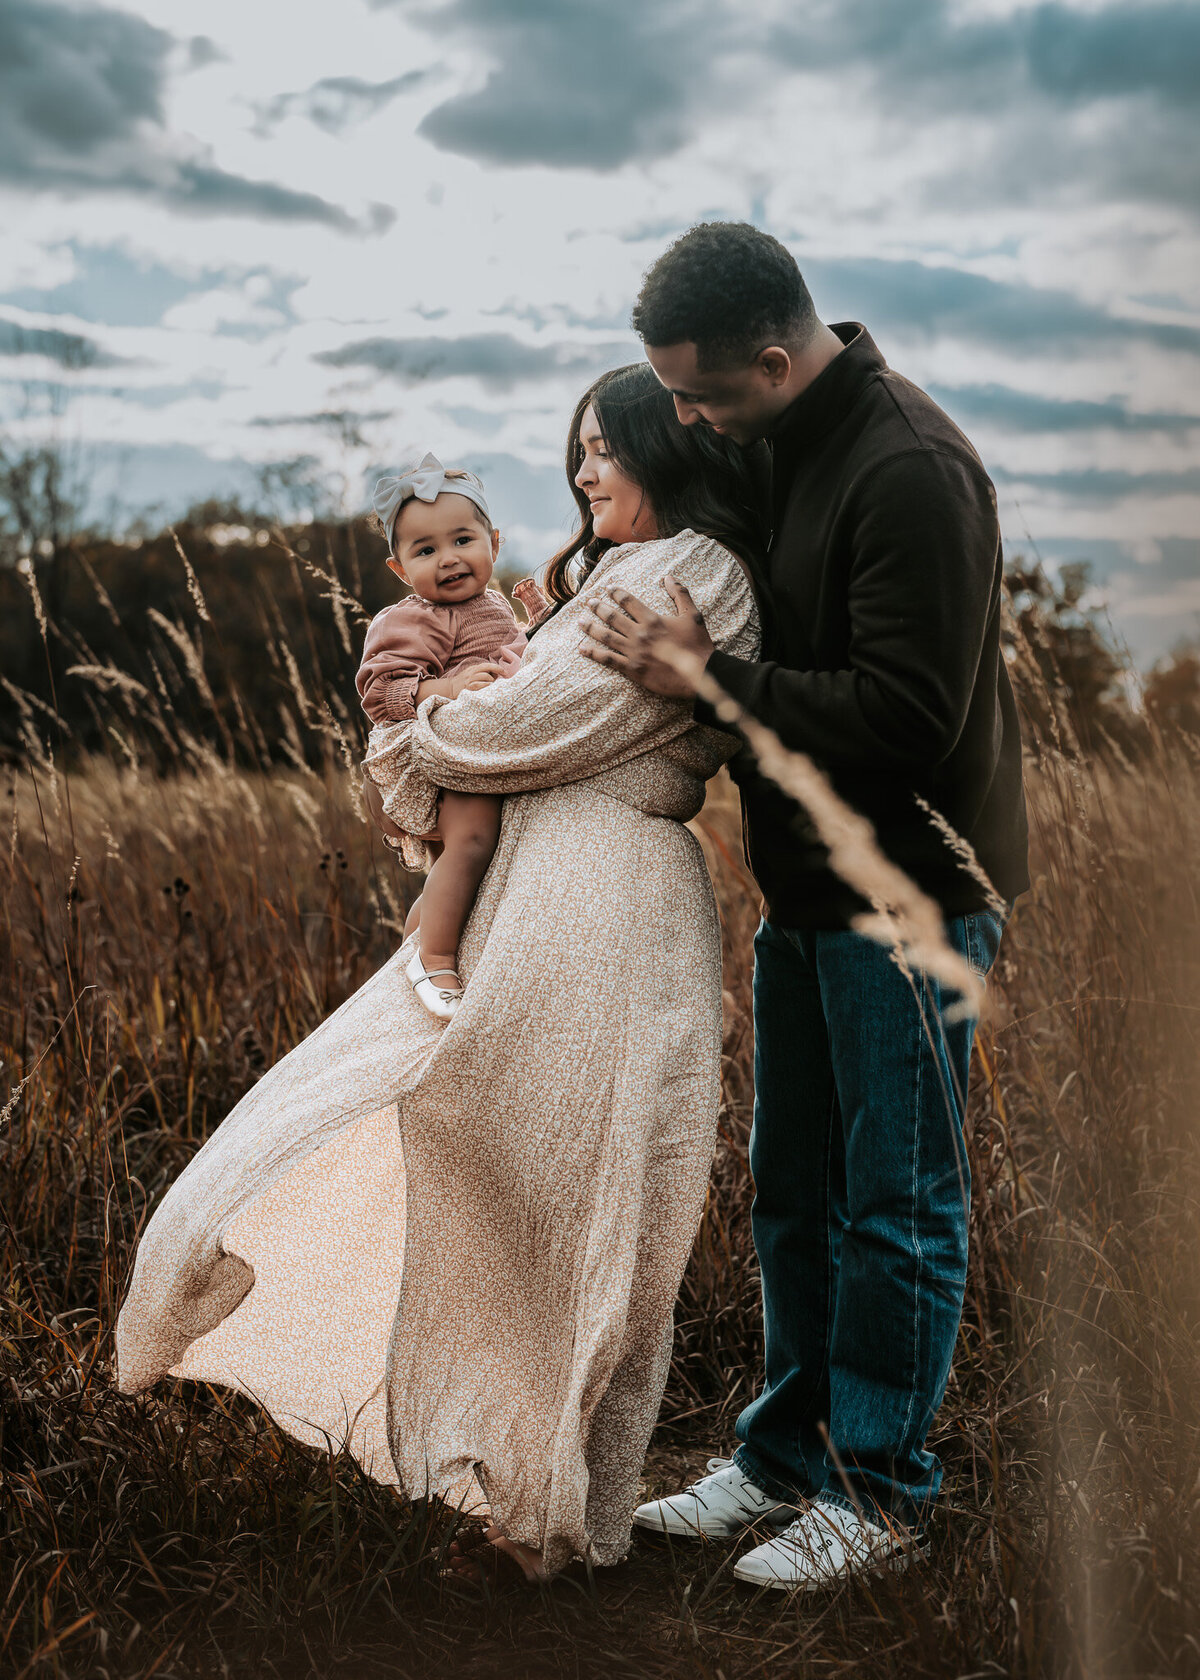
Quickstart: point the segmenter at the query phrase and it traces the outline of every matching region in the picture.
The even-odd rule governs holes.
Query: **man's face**
[[[744,446],[767,435],[788,401],[781,388],[791,365],[784,351],[774,346],[759,352],[751,362],[700,372],[695,342],[686,341],[668,346],[645,345],[647,360],[664,386],[672,393],[679,422],[688,425],[700,423]]]

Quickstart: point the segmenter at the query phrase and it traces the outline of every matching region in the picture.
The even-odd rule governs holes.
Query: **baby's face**
[[[491,577],[499,547],[499,532],[485,526],[479,508],[467,497],[446,490],[431,503],[412,497],[405,501],[397,518],[393,538],[394,555],[386,563],[424,599],[455,604],[481,594]]]

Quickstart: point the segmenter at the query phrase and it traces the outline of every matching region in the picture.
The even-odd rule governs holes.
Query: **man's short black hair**
[[[792,253],[773,237],[745,222],[706,222],[696,225],[674,242],[647,271],[631,317],[633,328],[647,344],[663,347],[693,340],[700,368],[706,371],[736,361],[748,361],[767,344],[807,344],[818,324],[812,300]]]

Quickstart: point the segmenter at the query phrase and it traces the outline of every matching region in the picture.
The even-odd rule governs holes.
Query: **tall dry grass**
[[[1019,903],[990,984],[972,1077],[973,1249],[967,1301],[951,1382],[933,1440],[948,1470],[931,1562],[917,1573],[812,1599],[748,1595],[730,1583],[731,1548],[636,1547],[629,1564],[593,1578],[570,1572],[548,1594],[483,1603],[433,1572],[453,1527],[445,1513],[408,1508],[352,1462],[302,1448],[242,1397],[203,1384],[166,1384],[133,1399],[112,1389],[112,1332],[139,1232],[165,1188],[251,1082],[355,988],[393,948],[413,888],[363,821],[340,714],[282,669],[293,696],[278,727],[293,743],[292,766],[261,774],[232,766],[263,759],[234,693],[206,738],[170,709],[171,682],[145,701],[118,680],[95,684],[113,755],[67,764],[50,717],[26,698],[28,761],[11,768],[0,865],[0,1157],[3,1161],[0,1353],[0,1665],[17,1680],[35,1676],[560,1675],[1181,1676],[1198,1672],[1200,1191],[1197,1137],[1200,785],[1194,741],[1147,733],[1137,760],[1080,754],[1068,707],[1018,642],[1041,708],[1028,768],[1035,886]],[[646,1477],[651,1493],[666,1491],[732,1444],[732,1423],[757,1382],[761,1333],[746,1154],[751,1112],[750,948],[758,900],[742,859],[735,796],[720,778],[696,824],[718,888],[726,951],[724,1098],[711,1196],[678,1306],[675,1358]],[[199,622],[186,626],[194,660],[204,657]],[[179,646],[176,681],[189,681],[189,652]]]

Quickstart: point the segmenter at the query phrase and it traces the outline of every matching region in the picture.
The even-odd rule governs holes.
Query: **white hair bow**
[[[405,500],[412,497],[431,503],[444,491],[465,496],[478,506],[490,523],[492,518],[486,502],[482,481],[473,474],[447,479],[443,465],[432,452],[426,452],[422,459],[401,467],[397,475],[382,477],[377,481],[373,495],[373,506],[383,525],[390,550],[392,546],[395,521]]]

